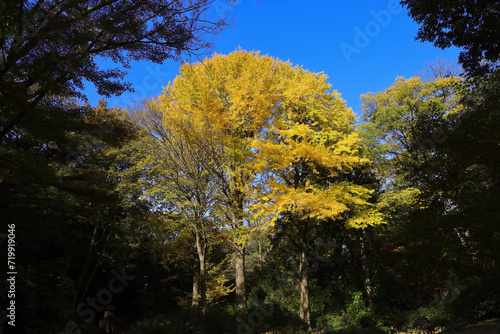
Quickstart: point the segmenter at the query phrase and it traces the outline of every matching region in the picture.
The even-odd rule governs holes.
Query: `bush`
[[[200,329],[202,334],[217,333],[254,334],[275,331],[283,334],[292,333],[301,333],[301,328],[305,328],[304,323],[294,314],[274,303],[263,303],[249,306],[245,311],[236,311],[231,307],[221,308],[210,308],[204,316],[200,312],[184,311],[181,310],[175,313],[163,314],[148,317],[134,325],[133,330],[134,333],[146,334],[188,334],[190,329]]]
[[[351,294],[351,302],[346,307],[345,311],[335,314],[326,314],[316,319],[316,325],[319,329],[328,331],[337,330],[344,328],[364,328],[372,326],[375,324],[371,309],[366,304],[363,298],[362,293],[358,291]]]
[[[471,309],[471,313],[474,319],[474,320],[478,321],[495,317],[499,316],[500,312],[500,301],[497,295],[490,295],[489,296],[485,296],[483,300],[479,301],[477,305]]]
[[[338,314],[326,314],[322,316],[321,316],[316,319],[316,327],[322,331],[331,330],[335,330],[340,328],[346,325],[346,323],[342,324],[344,321],[340,315]]]
[[[408,317],[408,327],[413,330],[426,331],[424,332],[435,331],[440,328],[444,328],[452,324],[453,320],[453,316],[446,307],[446,305],[442,303],[434,305],[423,307],[411,312]]]
[[[452,306],[459,317],[466,319],[471,322],[477,322],[483,320],[500,316],[500,292],[499,285],[497,280],[485,281],[478,279],[471,279],[468,283],[467,287],[460,294],[457,299],[453,302]]]
[[[352,302],[347,306],[346,315],[348,319],[348,325],[352,326],[361,327],[367,327],[373,325],[374,323],[371,310],[366,304],[363,298],[362,293],[358,291],[352,294]]]
[[[151,317],[148,317],[141,321],[136,323],[133,327],[133,332],[144,334],[149,334],[186,333],[188,329],[188,324],[186,324],[186,318],[180,315],[176,314],[159,314]]]
[[[222,308],[209,309],[204,316],[200,311],[180,310],[174,313],[165,313],[147,317],[141,321],[137,322],[133,327],[133,332],[143,334],[184,334],[189,333],[190,329],[199,329],[203,333],[216,333],[233,332],[238,325],[236,318],[230,311]]]

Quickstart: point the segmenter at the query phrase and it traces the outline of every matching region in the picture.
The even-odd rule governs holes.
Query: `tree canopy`
[[[497,21],[500,11],[500,4],[495,0],[468,1],[452,0],[454,1],[442,0],[435,1],[429,0],[403,0],[400,4],[407,5],[410,16],[420,25],[417,38],[423,41],[433,42],[436,47],[445,48],[453,46],[465,49],[460,52],[459,61],[468,72],[477,72],[483,68],[488,68],[489,64],[483,64],[483,60],[494,62],[500,61],[500,31]]]
[[[54,104],[54,96],[84,98],[84,82],[88,81],[96,86],[99,94],[105,96],[118,95],[130,88],[130,84],[122,81],[125,72],[121,68],[101,69],[96,60],[104,57],[126,68],[131,61],[147,60],[159,63],[169,58],[178,59],[181,55],[208,47],[207,35],[218,32],[225,25],[223,17],[212,23],[204,15],[212,0],[184,1],[144,1],[134,2],[119,0],[97,1],[4,1],[0,6],[1,43],[0,48],[0,99],[1,121],[0,138],[4,138],[16,127],[20,127],[27,122],[27,118],[34,120],[34,114],[46,115],[45,109]]]

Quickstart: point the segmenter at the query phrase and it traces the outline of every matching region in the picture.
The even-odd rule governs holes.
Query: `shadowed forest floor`
[[[491,319],[478,323],[474,325],[470,325],[463,329],[440,331],[436,333],[447,334],[500,334],[500,319]],[[400,334],[420,334],[417,332],[411,332],[407,333],[397,332]]]

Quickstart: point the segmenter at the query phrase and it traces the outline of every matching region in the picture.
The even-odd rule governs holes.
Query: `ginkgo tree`
[[[257,135],[265,127],[279,100],[277,88],[276,63],[272,58],[242,51],[238,51],[226,56],[218,55],[199,63],[183,65],[178,76],[165,90],[156,102],[166,115],[165,119],[177,120],[179,126],[175,129],[194,149],[200,152],[206,157],[204,167],[214,178],[219,190],[217,200],[219,209],[216,214],[226,222],[225,226],[232,241],[234,254],[236,306],[240,309],[246,308],[245,275],[245,243],[248,238],[249,216],[246,211],[249,206],[249,186],[254,183],[255,176],[252,172],[251,161],[254,154],[248,145],[248,140]]]
[[[337,92],[331,90],[325,75],[315,74],[286,62],[252,52],[238,50],[226,56],[216,55],[199,63],[182,65],[180,74],[158,99],[158,103],[170,117],[189,119],[189,126],[181,130],[197,145],[197,149],[205,152],[207,170],[214,174],[219,181],[221,213],[226,219],[235,248],[236,302],[238,308],[245,307],[244,272],[244,246],[251,227],[269,231],[278,218],[288,217],[296,227],[302,245],[306,245],[308,232],[318,222],[327,220],[338,221],[358,227],[381,223],[381,218],[368,201],[371,195],[369,190],[346,181],[344,175],[369,162],[358,155],[358,140],[352,126],[355,118]],[[301,289],[301,317],[310,327],[307,275],[307,247],[301,247],[300,257]]]
[[[369,162],[358,153],[359,141],[353,126],[355,116],[336,91],[332,91],[326,75],[313,73],[285,62],[279,80],[280,100],[276,107],[276,111],[259,135],[249,140],[250,145],[255,153],[254,172],[265,175],[263,183],[257,185],[255,194],[258,198],[253,205],[257,212],[254,217],[262,222],[259,227],[264,229],[273,225],[279,219],[283,222],[292,224],[296,231],[299,251],[300,307],[300,316],[311,328],[308,282],[308,255],[307,251],[309,232],[321,222],[332,222],[345,224],[349,227],[360,228],[383,223],[382,217],[368,201],[372,195],[370,190],[350,182],[347,176],[357,168],[361,168]]]

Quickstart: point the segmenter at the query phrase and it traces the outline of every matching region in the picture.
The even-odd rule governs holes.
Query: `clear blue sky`
[[[397,76],[411,77],[423,68],[426,63],[434,61],[439,57],[455,61],[459,50],[454,48],[445,50],[436,49],[431,43],[423,43],[415,40],[418,27],[399,4],[399,0],[355,0],[351,1],[315,0],[304,1],[288,0],[241,0],[232,7],[225,0],[217,0],[210,8],[210,14],[217,18],[225,9],[234,25],[215,37],[214,52],[227,54],[240,47],[245,50],[260,50],[261,54],[265,54],[300,65],[313,72],[323,72],[328,75],[329,81],[355,113],[361,114],[360,94],[380,91],[392,85]],[[127,79],[137,92],[107,99],[110,106],[127,105],[143,98],[156,96],[162,92],[162,88],[179,73],[180,62],[169,61],[161,65],[145,62],[133,63]],[[87,91],[90,103],[94,106],[100,97],[89,87]]]

